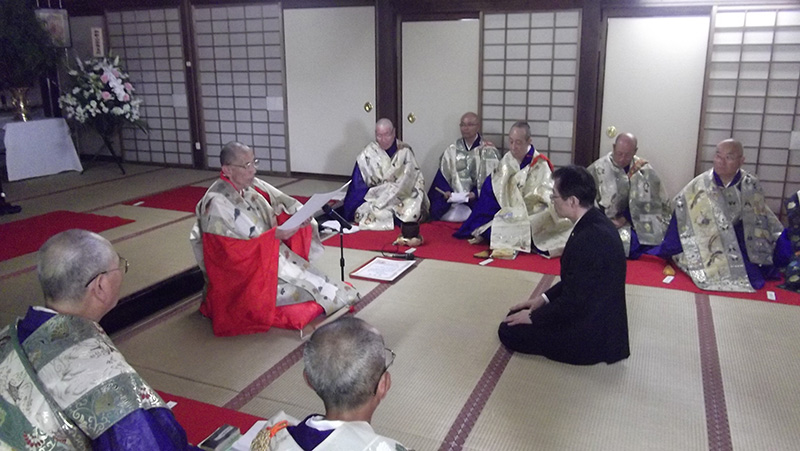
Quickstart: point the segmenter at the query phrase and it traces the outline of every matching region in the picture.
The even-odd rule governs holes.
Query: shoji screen
[[[519,120],[527,120],[531,126],[534,146],[549,156],[555,166],[562,166],[571,163],[574,139],[574,121],[576,108],[578,65],[580,38],[580,11],[569,10],[552,12],[485,14],[482,21],[482,81],[481,104],[484,136],[499,146],[507,147],[506,136],[512,124]]]
[[[719,9],[714,14],[708,77],[706,81],[706,96],[699,162],[699,171],[711,168],[716,144],[723,139],[733,137],[742,141],[745,149],[745,169],[759,175],[769,204],[776,213],[781,211],[781,201],[800,189],[800,106],[798,94],[798,81],[800,77],[800,8],[786,9],[753,8]]]
[[[122,131],[125,160],[132,161],[191,165],[193,145],[189,125],[184,67],[184,58],[181,41],[181,24],[178,10],[174,8],[113,12],[106,13],[111,51],[119,55],[142,102],[141,115],[151,129],[148,135],[131,126],[125,126]]]
[[[284,102],[284,74],[281,8],[279,4],[252,4],[254,5],[230,6],[194,7],[193,19],[196,38],[201,105],[209,167],[219,167],[218,157],[222,145],[232,140],[238,140],[253,147],[256,157],[262,161],[260,171],[289,172],[289,166],[286,142]]]

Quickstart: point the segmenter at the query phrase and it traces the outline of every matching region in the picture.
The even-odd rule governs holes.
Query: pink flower
[[[123,101],[127,101],[126,102],[130,100],[130,96],[127,94],[126,93],[123,97]]]
[[[131,92],[133,89],[132,85],[129,83],[125,83],[124,86],[125,90],[129,92]]]
[[[109,79],[108,75],[105,72],[100,78],[103,83],[107,83]]]
[[[103,90],[102,95],[103,100],[108,100],[112,97],[110,93],[108,91],[104,91]]]
[[[117,70],[112,70],[112,75],[113,73],[114,77],[119,78],[120,74]]]

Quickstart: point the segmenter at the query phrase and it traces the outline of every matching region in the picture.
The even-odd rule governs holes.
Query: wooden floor
[[[373,419],[376,430],[418,450],[455,449],[478,450],[584,449],[611,450],[794,450],[800,441],[800,307],[638,286],[626,287],[632,356],[619,364],[577,367],[504,351],[497,338],[496,328],[509,306],[552,285],[558,278],[536,273],[427,259],[393,285],[351,280],[364,297],[355,313],[380,329],[397,356],[391,371],[394,385]],[[197,312],[201,297],[192,295],[146,319],[113,335],[114,342],[137,370],[157,389],[267,418],[282,409],[296,417],[322,411],[322,404],[302,380],[302,363],[298,363],[302,340],[297,332],[273,329],[263,334],[222,338],[213,336],[210,322]],[[102,232],[131,264],[121,294],[128,297],[196,266],[187,237],[194,219],[192,214],[123,205],[124,201],[186,185],[208,186],[218,175],[214,172],[126,164],[126,177],[112,164],[96,163],[83,174],[69,173],[3,185],[10,201],[23,207],[22,214],[0,217],[0,224],[61,209],[134,219],[133,223]],[[0,318],[5,324],[42,299],[30,254],[0,263]],[[308,195],[337,188],[340,182],[288,177],[263,177],[290,195]],[[345,250],[348,272],[376,255],[368,251]],[[331,275],[338,275],[339,254],[329,248],[318,265]],[[0,240],[25,239],[1,236]]]

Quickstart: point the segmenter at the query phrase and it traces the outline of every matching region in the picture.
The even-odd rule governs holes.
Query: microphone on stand
[[[337,221],[340,225],[342,229],[351,229],[352,225],[338,213],[334,210],[328,204],[324,204],[322,208],[323,212],[330,218]]]
[[[330,218],[336,220],[340,225],[339,232],[338,230],[340,245],[340,263],[341,279],[344,283],[345,277],[345,264],[343,240],[344,230],[352,228],[352,225],[326,203],[322,208],[323,212]]]

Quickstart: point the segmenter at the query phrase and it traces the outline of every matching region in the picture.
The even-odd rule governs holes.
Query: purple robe
[[[439,190],[446,192],[453,192],[452,188],[443,174],[440,167],[435,176],[432,185],[428,192],[428,196],[430,200],[430,220],[439,220],[450,208],[453,205],[447,201],[444,196]],[[475,195],[475,199],[469,201],[467,205],[473,210],[478,198],[477,183],[470,191]],[[480,145],[482,138],[480,134],[478,134],[475,141],[466,149],[471,151],[474,148]]]
[[[167,408],[154,408],[146,410],[140,409],[132,412],[112,426],[91,443],[94,450],[200,450],[188,444],[186,434],[183,428],[179,425],[171,411]],[[56,314],[52,312],[39,310],[29,307],[27,314],[18,324],[18,336],[20,343],[24,342],[29,336]]]
[[[452,236],[461,239],[465,239],[472,238],[472,232],[479,227],[493,220],[494,216],[501,208],[495,197],[492,185],[491,175],[485,178],[481,191],[481,195],[472,207],[472,213],[457,231]],[[524,168],[530,164],[535,150],[533,145],[532,145],[520,164],[520,169]],[[491,236],[491,227],[484,231],[481,235],[485,240],[489,241]]]
[[[758,265],[751,262],[748,256],[744,235],[743,222],[740,220],[734,224],[734,229],[750,284],[756,290],[763,288],[767,280],[776,280],[780,278],[779,269],[787,265],[791,254],[791,246],[785,229],[781,234],[776,243],[773,255],[773,265]],[[671,262],[672,256],[682,253],[683,249],[678,231],[676,215],[674,211],[666,231],[664,239],[660,245],[646,251],[646,254],[655,255]],[[738,183],[742,175],[740,170],[730,184],[740,189]],[[722,180],[714,173],[714,181],[717,186],[724,187]]]
[[[364,180],[357,162],[356,161],[350,183],[342,206],[337,208],[337,212],[349,222],[354,222],[355,218],[355,213],[359,206],[364,203],[366,194],[369,190],[369,187]],[[396,138],[391,147],[385,151],[391,159],[397,151],[397,141]]]

